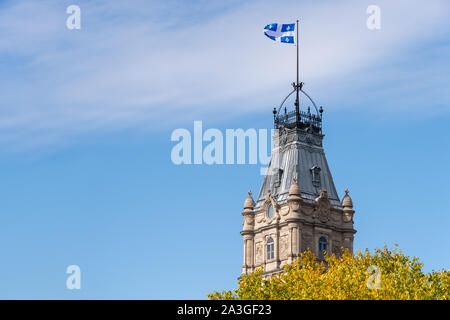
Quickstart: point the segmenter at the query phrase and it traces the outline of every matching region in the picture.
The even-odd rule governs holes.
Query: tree
[[[405,255],[396,246],[392,251],[387,248],[377,249],[372,255],[367,248],[364,253],[359,251],[354,255],[342,247],[342,257],[326,256],[325,261],[319,262],[313,253],[309,251],[302,253],[300,258],[291,264],[284,265],[284,272],[275,275],[267,280],[263,279],[263,269],[260,268],[248,275],[242,275],[238,284],[238,288],[231,291],[214,292],[207,295],[212,300],[232,300],[236,299],[253,300],[265,300],[278,299],[282,300],[323,299],[335,300],[352,299],[387,299],[391,300],[436,299],[450,299],[450,283],[449,276],[450,270],[434,271],[425,274],[422,270],[423,264],[415,257],[411,258]]]

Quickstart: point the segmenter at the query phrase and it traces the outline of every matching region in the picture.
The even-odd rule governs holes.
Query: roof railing
[[[318,116],[310,112],[310,107],[307,112],[303,111],[299,111],[299,120],[297,123],[297,118],[295,110],[288,112],[285,110],[284,114],[282,113],[274,116],[274,120],[275,128],[289,127],[290,128],[297,127],[305,129],[306,128],[310,128],[316,133],[321,133],[322,127],[322,120],[321,116]]]

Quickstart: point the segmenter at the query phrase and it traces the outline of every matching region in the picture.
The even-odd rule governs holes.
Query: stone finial
[[[288,202],[289,208],[290,217],[297,217],[297,219],[300,215],[300,208],[302,200],[301,195],[301,191],[299,185],[297,184],[297,180],[295,176],[291,185],[289,189],[289,194],[287,202]]]
[[[248,191],[248,196],[245,201],[244,204],[244,209],[250,209],[252,210],[255,204],[255,203],[252,197],[252,192],[250,191]]]
[[[295,176],[289,190],[289,196],[295,195],[297,196],[301,196],[301,191],[299,185],[297,184],[297,180]]]
[[[346,193],[342,200],[342,205],[343,207],[352,209],[353,207],[353,203],[351,197],[349,195],[349,190],[347,189],[346,188],[345,193]]]
[[[347,188],[345,191],[346,195],[343,197],[342,202],[344,217],[343,216],[343,221],[347,223],[353,223],[353,216],[355,212],[353,209],[353,203],[351,198],[349,194],[349,190]]]
[[[254,218],[254,212],[253,210],[255,203],[252,197],[252,192],[248,190],[248,196],[245,201],[244,204],[244,211],[242,212],[243,220],[243,231],[246,231],[253,230],[254,226],[255,219]]]

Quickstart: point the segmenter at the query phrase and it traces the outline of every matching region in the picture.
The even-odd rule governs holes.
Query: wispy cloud
[[[207,1],[194,2],[180,1],[80,1],[82,16],[82,30],[69,30],[65,28],[66,8],[71,2],[51,1],[8,3],[0,9],[0,64],[2,71],[0,82],[0,123],[1,141],[49,143],[66,135],[88,131],[158,123],[162,125],[191,118],[214,117],[220,114],[218,106],[226,106],[230,114],[271,107],[287,91],[295,75],[295,47],[271,42],[262,36],[262,26],[272,22],[289,22],[301,17],[301,78],[315,88],[315,92],[325,96],[328,90],[348,90],[357,80],[367,98],[374,94],[374,88],[394,101],[399,94],[411,97],[425,97],[421,91],[409,92],[403,81],[409,81],[415,71],[428,78],[422,81],[436,96],[448,92],[437,70],[448,69],[449,62],[438,52],[448,53],[448,47],[441,47],[449,29],[448,13],[450,6],[446,1],[434,0],[424,4],[418,1],[376,1],[382,11],[382,28],[378,32],[366,29],[366,8],[371,3],[363,1],[327,1],[319,4],[303,1],[288,1],[273,3],[253,1],[243,5],[236,1],[224,3]],[[434,60],[417,65],[421,50],[425,56],[431,47]],[[448,94],[443,101],[450,102]]]

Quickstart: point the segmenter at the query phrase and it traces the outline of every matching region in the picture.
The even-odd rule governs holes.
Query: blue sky
[[[0,217],[0,298],[85,298],[202,299],[211,290],[235,288],[242,264],[241,213],[247,190],[259,191],[261,180],[259,165],[174,165],[170,159],[172,131],[178,128],[193,129],[193,120],[203,120],[203,128],[272,128],[272,108],[281,103],[295,77],[295,48],[270,41],[261,32],[268,23],[301,20],[301,79],[316,102],[324,107],[325,151],[340,197],[348,186],[355,204],[355,249],[374,248],[397,243],[407,254],[420,257],[426,271],[450,267],[449,164],[450,79],[449,4],[445,1],[346,1],[276,1],[226,1],[137,1],[1,1],[0,6]],[[73,264],[81,266],[82,290],[66,290],[66,266]],[[372,3],[381,7],[381,30],[373,31],[366,29],[366,7]],[[78,4],[81,9],[81,30],[68,30],[65,25],[67,5]]]

